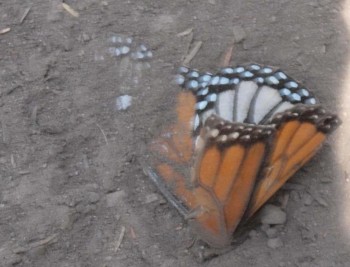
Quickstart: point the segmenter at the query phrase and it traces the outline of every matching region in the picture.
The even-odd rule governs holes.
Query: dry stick
[[[8,27],[9,28],[5,28],[1,30],[0,29],[0,34],[4,34],[10,31],[12,29]]]
[[[107,145],[108,145],[108,140],[106,136],[104,131],[103,130],[100,126],[100,125],[96,123],[97,126],[100,130],[102,134]]]
[[[193,32],[190,32],[188,36],[186,36],[187,44],[184,55],[181,57],[181,61],[185,61],[184,60],[188,54],[190,50],[193,39]]]
[[[20,24],[22,24],[25,19],[29,13],[29,12],[31,9],[31,7],[30,7],[26,9],[23,14],[20,20]]]
[[[11,164],[13,168],[16,168],[16,163],[14,157],[13,153],[12,155],[11,153],[10,160]]]
[[[136,239],[136,235],[134,231],[133,227],[130,227],[130,234],[132,238],[132,239]]]
[[[227,47],[224,53],[221,58],[220,62],[220,66],[223,67],[227,67],[229,64],[232,58],[233,50],[233,45],[229,45],[231,46]]]
[[[190,63],[190,62],[195,56],[197,54],[203,43],[202,41],[197,41],[199,42],[196,42],[193,48],[190,53],[186,56],[183,62],[183,65],[186,66]]]
[[[58,235],[59,234],[54,234],[42,240],[40,240],[36,242],[30,244],[30,248],[33,248],[45,245],[51,242],[51,241],[56,242],[55,240]]]
[[[26,252],[34,248],[40,247],[41,246],[45,246],[45,245],[57,242],[57,240],[58,234],[56,233],[46,238],[29,244],[28,246],[24,247],[20,247],[13,249],[13,252],[17,254],[25,253]]]
[[[8,142],[7,128],[5,124],[4,120],[2,120],[0,121],[1,123],[2,139],[3,143],[7,144]]]
[[[121,244],[124,237],[126,228],[123,226],[122,227],[121,232],[118,239],[116,244],[115,249],[114,251],[117,252]]]
[[[62,3],[62,7],[71,15],[75,17],[79,17],[79,13],[72,8],[67,4],[66,3]]]
[[[38,109],[38,105],[35,105],[31,113],[31,117],[30,115],[32,121],[34,125],[37,125],[37,117]]]
[[[177,37],[182,37],[190,34],[191,32],[192,34],[193,28],[189,28],[184,31],[177,34]]]

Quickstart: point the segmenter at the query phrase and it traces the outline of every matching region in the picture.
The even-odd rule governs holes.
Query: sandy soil
[[[234,28],[241,27],[245,33],[245,39],[234,45],[233,63],[256,62],[279,66],[314,91],[327,108],[337,113],[342,79],[348,56],[348,32],[342,16],[343,1],[335,0],[256,0],[150,1],[73,0],[65,1],[81,15],[75,18],[62,8],[60,0],[43,1],[2,0],[0,4],[0,30],[10,27],[10,32],[0,35],[0,237],[0,266],[9,266],[200,266],[350,266],[350,237],[343,222],[345,193],[341,190],[349,180],[347,174],[339,164],[335,147],[336,135],[332,136],[319,154],[292,179],[290,185],[279,194],[290,196],[286,207],[287,223],[278,227],[275,234],[282,242],[276,249],[270,248],[267,244],[269,238],[259,225],[250,234],[250,238],[230,252],[205,263],[198,263],[188,247],[193,237],[190,229],[181,217],[162,197],[143,172],[139,162],[147,156],[146,145],[173,116],[172,109],[178,88],[171,82],[174,69],[180,64],[190,45],[198,41],[204,43],[190,65],[203,70],[215,70],[221,54],[233,40]],[[154,55],[149,68],[128,59],[121,60],[107,55],[108,39],[114,32],[134,37],[135,42],[148,44]],[[116,97],[126,94],[132,95],[132,106],[126,111],[116,110]],[[193,28],[193,35],[176,36],[189,28]],[[30,10],[21,24],[21,17],[29,6]]]

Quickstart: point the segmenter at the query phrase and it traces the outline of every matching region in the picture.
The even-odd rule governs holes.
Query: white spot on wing
[[[243,81],[239,86],[238,90],[237,99],[237,112],[236,121],[241,122],[245,121],[244,120],[247,116],[250,104],[255,93],[258,87],[258,86],[255,82],[251,81]]]
[[[253,120],[255,123],[259,123],[264,117],[267,113],[271,111],[272,108],[282,101],[282,99],[278,91],[278,90],[272,88],[267,86],[263,86],[257,96],[254,108]]]
[[[219,94],[217,102],[218,115],[224,119],[230,121],[234,120],[233,119],[233,113],[234,103],[235,91],[233,90],[228,90]]]
[[[197,114],[194,119],[193,122],[193,130],[195,131],[199,126],[200,121],[199,118],[198,114]]]

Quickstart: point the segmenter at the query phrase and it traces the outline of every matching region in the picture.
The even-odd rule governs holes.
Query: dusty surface
[[[177,33],[193,27],[192,43],[203,40],[203,45],[190,65],[200,69],[215,70],[222,51],[233,41],[233,27],[244,29],[245,39],[234,46],[233,64],[252,61],[279,66],[312,89],[324,104],[333,111],[337,111],[344,72],[348,62],[348,32],[343,17],[343,1],[325,0],[264,1],[258,0],[148,1],[111,1],[87,0],[66,2],[80,14],[77,19],[61,8],[61,0],[12,1],[0,1],[0,30],[10,27],[12,31],[0,35],[0,224],[0,266],[9,266],[207,266],[350,266],[350,236],[344,220],[345,202],[350,200],[345,190],[349,175],[337,161],[336,134],[330,139],[319,154],[293,178],[289,187],[279,194],[290,196],[286,206],[287,222],[268,237],[265,229],[257,226],[248,240],[230,252],[205,263],[198,264],[186,247],[191,243],[192,235],[185,222],[173,208],[166,203],[142,171],[139,161],[147,156],[146,145],[172,117],[171,107],[178,88],[171,83],[172,75],[186,53],[191,40],[190,36],[178,37]],[[121,33],[134,37],[135,42],[144,42],[152,49],[154,56],[148,69],[126,59],[122,61],[106,56],[107,38],[113,33]],[[132,106],[127,111],[118,111],[115,105],[116,97],[125,94],[133,96]],[[20,19],[28,6],[30,10],[22,24]]]

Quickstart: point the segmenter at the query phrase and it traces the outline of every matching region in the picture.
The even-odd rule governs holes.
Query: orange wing
[[[197,231],[203,239],[211,245],[217,247],[223,247],[229,245],[231,241],[233,233],[241,220],[250,199],[253,188],[267,149],[269,141],[274,132],[273,127],[263,126],[254,126],[238,123],[232,123],[225,121],[212,114],[207,120],[201,132],[196,150],[196,160],[193,174],[194,188],[192,191],[194,195],[195,203],[191,208],[196,210],[194,224]]]
[[[230,244],[232,235],[238,224],[250,218],[282,185],[316,153],[325,140],[327,134],[334,130],[339,123],[337,116],[327,113],[317,102],[312,93],[302,87],[283,72],[253,64],[245,67],[223,68],[215,75],[208,73],[202,74],[195,70],[181,68],[178,82],[185,90],[179,93],[177,107],[177,121],[165,131],[150,145],[156,161],[144,169],[167,199],[177,208],[179,212],[191,221],[201,238],[212,246],[223,247]]]
[[[312,158],[319,149],[325,140],[327,134],[336,128],[335,126],[340,123],[337,116],[328,113],[320,106],[314,106],[300,105],[288,111],[275,116],[271,123],[276,125],[277,129],[277,133],[273,143],[268,162],[266,164],[252,196],[252,199],[246,214],[248,218],[252,216],[293,174]]]
[[[214,115],[208,118],[197,139],[196,144],[192,144],[192,119],[195,112],[183,108],[193,101],[192,94],[181,93],[178,100],[178,122],[151,145],[152,151],[161,156],[155,165],[155,170],[147,169],[148,173],[168,200],[187,218],[192,218],[193,225],[203,240],[216,247],[223,247],[230,244],[232,236],[246,209],[249,200],[268,145],[268,141],[274,133],[273,127],[267,126],[255,126],[239,123],[232,123],[225,121]],[[186,168],[189,172],[185,173]]]

